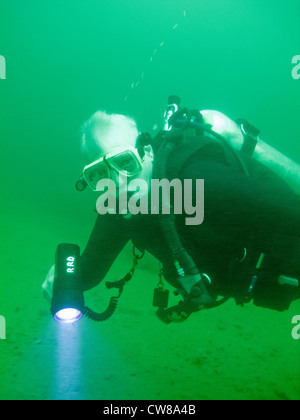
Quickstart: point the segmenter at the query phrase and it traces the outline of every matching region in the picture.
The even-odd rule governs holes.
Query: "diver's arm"
[[[128,232],[125,220],[115,215],[108,214],[106,215],[99,215],[97,219],[93,230],[81,258],[81,262],[83,285],[84,290],[88,290],[98,285],[104,278],[115,260],[130,238]]]

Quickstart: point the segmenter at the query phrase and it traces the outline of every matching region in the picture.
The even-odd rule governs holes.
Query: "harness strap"
[[[170,179],[176,178],[180,174],[181,170],[189,159],[195,155],[200,153],[205,147],[211,145],[213,148],[211,154],[212,159],[217,158],[222,160],[230,166],[238,167],[236,159],[228,149],[223,146],[221,142],[207,136],[193,136],[191,137],[185,137],[183,141],[179,144],[171,154],[168,163],[166,173],[167,178]]]
[[[241,128],[244,137],[244,141],[243,145],[241,149],[241,152],[246,154],[250,156],[253,156],[256,147],[258,142],[258,136],[260,132],[260,130],[259,130],[245,120],[237,120]]]

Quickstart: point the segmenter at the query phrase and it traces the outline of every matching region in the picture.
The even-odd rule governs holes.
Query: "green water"
[[[137,121],[141,131],[151,130],[155,124],[160,125],[168,95],[175,93],[181,97],[185,106],[202,109],[216,109],[233,118],[244,117],[262,129],[262,138],[300,163],[300,81],[292,78],[292,57],[300,54],[300,0],[197,0],[185,1],[173,0],[47,1],[24,2],[13,0],[0,5],[0,54],[6,58],[7,78],[0,81],[1,195],[1,237],[0,314],[6,318],[6,340],[0,340],[0,399],[296,399],[300,398],[300,342],[291,338],[293,316],[300,315],[300,303],[293,303],[289,311],[278,313],[249,305],[241,308],[230,302],[219,308],[193,315],[185,324],[165,326],[156,319],[152,305],[152,292],[157,283],[157,263],[149,256],[141,262],[135,278],[128,286],[115,316],[106,323],[99,325],[84,319],[76,326],[60,327],[50,319],[48,304],[41,298],[40,287],[53,260],[57,244],[63,242],[76,243],[84,248],[95,220],[95,196],[88,192],[79,195],[73,188],[82,167],[79,145],[79,127],[97,109],[132,115]],[[127,246],[107,277],[117,279],[131,268],[131,249]],[[86,295],[87,303],[100,310],[107,305],[109,295],[102,286]]]

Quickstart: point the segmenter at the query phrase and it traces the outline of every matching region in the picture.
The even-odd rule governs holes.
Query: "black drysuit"
[[[271,277],[263,287],[263,293],[269,293],[265,289],[269,283],[275,284],[278,275],[282,274],[299,278],[300,274],[300,196],[296,195],[280,178],[251,158],[243,156],[251,176],[247,176],[237,167],[230,166],[222,148],[216,141],[204,147],[188,159],[172,178],[187,179],[204,179],[205,196],[204,203],[204,223],[196,226],[185,226],[185,215],[176,216],[176,225],[182,241],[188,251],[193,258],[200,272],[205,273],[211,278],[215,293],[221,295],[232,294],[231,289],[235,290],[233,283],[239,281],[239,269],[237,261],[242,257],[244,249],[248,250],[247,258],[253,258],[254,268],[257,259],[262,252],[266,253],[264,277]],[[85,291],[102,281],[115,259],[130,239],[138,249],[148,251],[162,263],[166,280],[176,287],[176,273],[171,261],[171,255],[156,222],[157,215],[137,215],[125,220],[122,216],[108,214],[97,218],[96,224],[81,258]]]

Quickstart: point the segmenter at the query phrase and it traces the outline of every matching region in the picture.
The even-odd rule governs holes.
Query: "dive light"
[[[55,266],[55,275],[53,289],[53,294],[51,306],[51,312],[55,320],[62,323],[70,323],[78,321],[82,318],[84,307],[84,300],[81,283],[80,254],[80,249],[77,245],[69,244],[61,244],[57,246]]]

